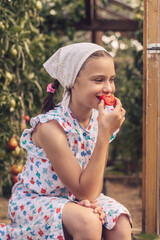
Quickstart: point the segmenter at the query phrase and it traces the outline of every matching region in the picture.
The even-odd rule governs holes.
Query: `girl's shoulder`
[[[30,129],[26,129],[24,130],[20,139],[20,142],[21,146],[29,152],[37,155],[38,156],[43,156],[44,158],[44,153],[42,148],[40,148],[33,143],[32,138],[32,134],[36,128],[38,124],[39,123],[44,124],[42,123],[46,123],[52,120],[56,120],[59,124],[64,130],[66,134],[73,133],[71,132],[75,131],[72,127],[69,120],[69,116],[66,112],[65,116],[61,113],[63,113],[61,105],[59,105],[54,109],[47,112],[43,114],[40,114],[35,117],[31,118],[30,123],[31,127]]]
[[[33,128],[37,127],[36,126],[39,122],[41,123],[45,123],[49,121],[54,119],[58,121],[59,122],[63,121],[62,110],[62,108],[60,104],[59,106],[54,109],[42,114],[37,115],[36,117],[32,117],[30,121],[30,123],[32,127]]]

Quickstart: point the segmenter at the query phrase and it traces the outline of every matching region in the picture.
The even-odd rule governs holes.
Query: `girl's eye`
[[[115,82],[116,80],[117,79],[114,78],[110,79],[110,82]]]
[[[104,80],[102,79],[95,79],[96,82],[102,82]]]

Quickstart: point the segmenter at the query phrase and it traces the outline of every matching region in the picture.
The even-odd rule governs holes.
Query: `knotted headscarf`
[[[64,89],[62,104],[63,112],[65,112],[66,111],[69,104],[70,98],[70,93],[69,88],[70,90],[73,86],[75,82],[77,75],[79,72],[83,64],[91,54],[97,51],[102,50],[107,52],[104,48],[96,44],[92,43],[87,43],[83,42],[85,43],[75,43],[61,48],[56,51],[43,65],[46,70],[50,75],[53,78],[57,79]]]

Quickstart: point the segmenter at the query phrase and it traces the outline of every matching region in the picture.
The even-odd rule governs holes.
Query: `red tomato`
[[[27,114],[25,121],[26,119],[26,122],[29,122],[30,120],[30,118]]]
[[[23,165],[21,164],[14,164],[11,168],[11,173],[15,176],[22,172],[23,168]]]
[[[17,149],[16,148],[18,145],[18,143],[15,137],[13,135],[8,142],[8,148],[11,150]]]
[[[24,115],[23,117],[27,123],[28,121],[29,123],[30,119],[29,115]]]
[[[18,182],[18,176],[16,175],[17,176],[13,176],[13,182],[14,184]]]
[[[112,94],[109,96],[101,95],[99,98],[101,101],[103,98],[105,105],[107,105],[111,106],[115,104],[116,100],[114,95]]]

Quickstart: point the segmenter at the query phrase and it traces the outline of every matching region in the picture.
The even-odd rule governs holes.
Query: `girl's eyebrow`
[[[100,75],[96,74],[98,75],[94,75],[89,78],[101,77],[107,77],[104,75],[98,74]]]
[[[110,77],[111,78],[115,78],[116,76],[116,74],[115,74]]]
[[[99,74],[100,75],[96,74],[98,75],[94,75],[89,78],[92,78],[101,77],[105,78],[107,76],[103,75]],[[116,74],[115,74],[111,76],[109,77],[111,78],[115,78],[116,76]]]

